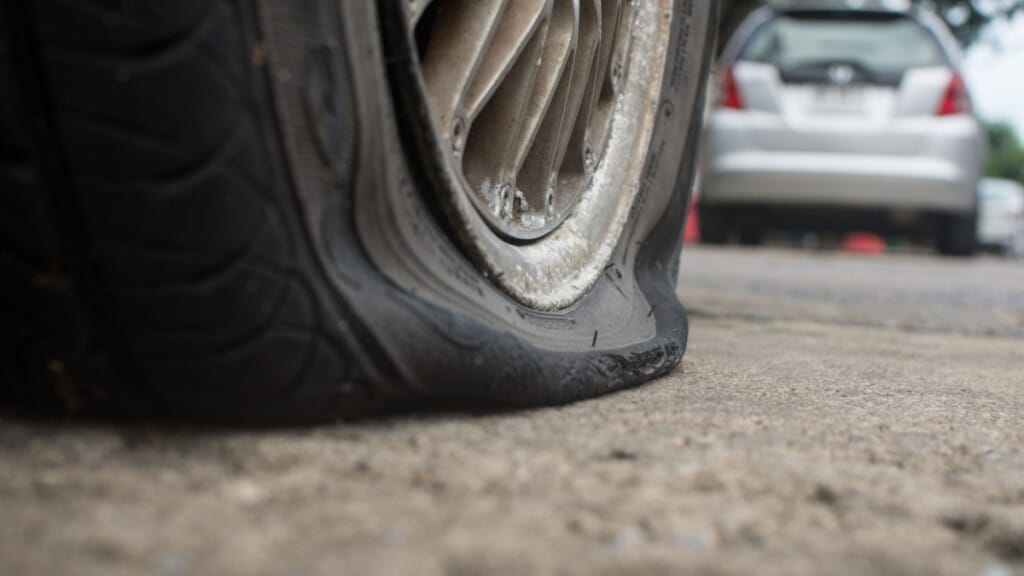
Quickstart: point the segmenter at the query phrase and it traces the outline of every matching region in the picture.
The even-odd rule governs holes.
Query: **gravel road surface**
[[[405,415],[383,421],[261,433],[46,425],[5,419],[0,424],[0,574],[272,574],[276,575],[673,574],[1024,574],[1024,265],[996,260],[956,261],[925,257],[858,258],[833,254],[692,248],[684,256],[681,295],[693,314],[690,349],[680,370],[650,385],[572,406],[514,413]]]

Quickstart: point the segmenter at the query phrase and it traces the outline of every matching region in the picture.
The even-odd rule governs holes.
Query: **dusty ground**
[[[794,253],[691,250],[684,258],[683,297],[694,313],[690,351],[678,372],[644,387],[598,400],[556,409],[497,415],[433,415],[291,432],[249,433],[54,427],[6,421],[0,427],[0,574],[476,574],[885,573],[1024,575],[1024,342],[1021,333],[1024,265],[994,261],[952,262],[917,256],[876,260]]]
[[[1024,262],[1012,262],[995,258],[960,260],[917,255],[895,255],[882,258],[846,256],[832,252],[804,252],[781,249],[747,250],[697,248],[686,252],[681,282],[685,302],[699,313],[715,317],[724,316],[753,320],[785,319],[884,327],[912,331],[933,331],[972,335],[989,335],[1024,338]]]

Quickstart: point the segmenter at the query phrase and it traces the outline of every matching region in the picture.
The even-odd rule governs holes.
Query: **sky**
[[[990,23],[977,42],[969,48],[965,56],[964,75],[979,115],[986,120],[999,120],[1007,122],[1015,127],[1019,136],[1024,141],[1024,14],[1019,13],[1013,19],[995,21]]]

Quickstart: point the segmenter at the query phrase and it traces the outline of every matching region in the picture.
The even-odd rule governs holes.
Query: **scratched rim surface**
[[[486,274],[515,299],[539,310],[566,308],[586,293],[605,267],[625,227],[639,184],[655,119],[671,23],[672,0],[405,0],[409,27],[416,36],[423,94],[431,121],[432,140],[446,164],[445,190],[459,234]]]

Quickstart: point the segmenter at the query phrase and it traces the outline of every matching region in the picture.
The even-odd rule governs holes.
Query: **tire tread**
[[[253,55],[259,45],[250,6],[243,2],[194,0],[151,4],[124,13],[98,2],[70,3],[48,0],[36,3],[30,15],[42,69],[35,70],[46,89],[53,129],[73,190],[78,222],[87,235],[76,270],[96,290],[102,305],[87,312],[113,321],[119,338],[97,338],[88,321],[89,354],[118,362],[119,380],[136,380],[152,409],[211,417],[254,416],[272,410],[298,418],[323,417],[353,391],[351,367],[339,336],[325,325],[332,323],[310,278],[315,276],[296,230],[286,178],[274,156],[270,104],[262,86],[263,71]],[[39,360],[25,351],[66,332],[61,322],[15,329],[15,357],[5,362],[26,387],[38,388]],[[48,243],[35,239],[19,241],[19,233],[5,220],[0,223],[0,251],[8,261],[12,253],[51,250]],[[16,204],[14,223],[28,219],[38,231],[57,221],[55,211],[24,206]],[[48,197],[44,183],[34,181],[16,190],[20,197],[39,204]],[[82,361],[68,358],[65,379],[87,388],[102,385],[77,372]],[[7,298],[5,314],[40,309],[38,305]],[[73,299],[80,292],[76,277],[63,283]],[[4,285],[14,277],[18,267],[6,266],[0,274]],[[123,342],[112,354],[91,342]],[[73,315],[85,318],[87,305],[79,301],[72,305]],[[19,94],[8,87],[4,104]],[[24,113],[5,111],[7,117],[24,118]]]

